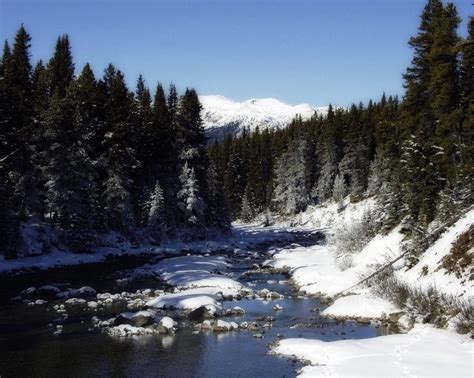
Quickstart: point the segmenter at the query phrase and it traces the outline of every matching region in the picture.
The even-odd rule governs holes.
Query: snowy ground
[[[274,255],[272,260],[267,260],[266,265],[276,268],[290,268],[291,275],[295,283],[300,289],[308,294],[318,295],[331,297],[351,287],[359,281],[367,272],[371,271],[372,265],[376,260],[368,252],[363,260],[361,257],[361,262],[344,271],[340,270],[332,253],[327,246],[314,246],[310,248],[299,248],[282,250]],[[338,299],[322,313],[325,315],[339,317],[370,318],[380,318],[391,313],[401,311],[390,303],[382,299],[374,297],[367,289],[355,288],[350,290],[353,295]]]
[[[351,287],[371,274],[383,264],[396,258],[402,254],[403,237],[398,227],[386,235],[377,235],[365,245],[361,251],[350,256],[351,264],[347,269],[342,269],[334,247],[325,245],[307,248],[299,247],[276,251],[272,259],[267,261],[265,265],[277,268],[288,268],[295,283],[305,293],[330,297],[351,294],[350,296],[338,298],[323,314],[338,317],[356,317],[379,318],[389,313],[400,311],[395,306],[382,299],[374,297],[366,287]],[[453,242],[474,223],[474,210],[471,210],[441,236],[422,256],[418,264],[410,269],[406,269],[404,258],[393,264],[396,277],[415,288],[426,290],[431,287],[445,294],[449,294],[474,300],[474,281],[469,281],[469,269],[461,276],[450,274],[441,267],[441,260],[449,253]],[[350,227],[351,222],[360,219],[366,211],[374,206],[372,199],[355,204],[348,204],[344,211],[339,212],[334,204],[324,207],[310,209],[305,213],[300,214],[298,222],[308,227],[323,226],[329,233],[341,227]]]
[[[414,267],[409,270],[401,269],[396,272],[396,276],[401,280],[424,290],[433,287],[445,294],[449,294],[468,299],[474,301],[474,281],[468,279],[472,273],[468,268],[462,275],[458,277],[454,274],[449,274],[441,265],[441,261],[449,252],[453,243],[459,235],[468,230],[470,226],[474,224],[474,210],[471,210],[461,218],[450,228],[422,255],[419,262]]]
[[[406,334],[392,335],[363,340],[348,340],[325,342],[319,340],[297,339],[281,340],[274,349],[276,353],[311,362],[300,371],[302,376],[465,376],[473,377],[474,372],[474,343],[466,336],[461,336],[451,331],[435,329],[431,326],[418,324]],[[399,309],[388,301],[376,297],[366,288],[353,286],[376,270],[380,265],[393,260],[402,254],[403,236],[397,228],[386,235],[378,235],[368,242],[362,250],[350,256],[350,267],[342,267],[333,246],[315,246],[308,248],[299,247],[276,251],[266,265],[277,268],[288,268],[295,284],[305,293],[338,298],[320,314],[327,316],[342,318],[384,318],[392,313],[392,319],[398,319],[401,314]],[[419,263],[410,269],[406,268],[404,258],[393,264],[396,277],[401,281],[421,290],[435,288],[443,294],[449,294],[472,301],[474,282],[469,280],[470,269],[457,276],[445,270],[441,265],[442,259],[450,253],[453,242],[474,223],[474,209],[463,216],[436,241],[421,257]],[[343,227],[349,227],[354,220],[361,219],[365,211],[374,205],[370,200],[355,204],[349,204],[344,211],[338,213],[336,205],[330,205],[323,208],[313,208],[298,216],[296,224],[312,227],[321,226],[330,234]]]
[[[428,325],[417,325],[408,334],[392,335],[360,340],[345,340],[329,342],[318,340],[296,339],[288,339],[280,341],[274,349],[276,353],[286,356],[294,356],[299,359],[308,361],[312,364],[301,369],[301,376],[307,377],[324,376],[412,376],[472,377],[473,373],[474,343],[466,337],[444,330],[435,329]]]

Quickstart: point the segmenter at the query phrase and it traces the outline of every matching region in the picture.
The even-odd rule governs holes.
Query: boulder
[[[388,319],[387,319],[389,323],[397,323],[400,319],[405,313],[402,311],[398,312],[391,313],[388,315]]]
[[[201,325],[201,329],[204,330],[212,330],[213,328],[211,323],[210,320],[205,320]]]
[[[136,313],[130,318],[130,320],[132,325],[136,327],[144,327],[152,324],[155,323],[155,318],[156,314],[155,314],[150,311],[140,311]]]
[[[171,318],[169,317],[163,317],[160,321],[157,328],[158,332],[164,334],[174,334],[177,329],[177,327],[178,323]]]
[[[37,290],[38,294],[43,296],[50,297],[55,297],[59,292],[60,294],[60,289],[55,286],[51,285],[46,285],[42,286]]]
[[[187,319],[191,321],[197,321],[201,322],[205,319],[210,319],[214,318],[214,314],[211,309],[205,306],[201,306],[196,309],[191,311],[187,316]]]
[[[233,327],[232,327],[231,323],[221,320],[217,320],[214,324],[212,328],[214,332],[226,332],[232,330]]]
[[[232,308],[231,313],[232,315],[236,315],[238,316],[243,315],[245,314],[245,310],[242,308],[238,306],[236,306]]]

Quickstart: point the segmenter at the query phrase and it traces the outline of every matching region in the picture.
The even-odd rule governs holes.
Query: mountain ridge
[[[285,127],[292,121],[295,116],[299,115],[304,119],[309,119],[315,114],[321,114],[326,115],[328,107],[316,107],[306,103],[295,105],[288,104],[274,98],[250,99],[241,102],[230,99],[220,95],[207,95],[198,97],[203,107],[202,112],[203,126],[210,141],[219,140],[223,139],[226,135],[239,135],[245,128],[253,132],[258,126],[260,130],[271,129],[281,129]]]

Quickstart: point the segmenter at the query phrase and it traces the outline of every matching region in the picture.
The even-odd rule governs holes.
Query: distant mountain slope
[[[309,119],[314,113],[323,114],[327,113],[327,107],[314,107],[308,104],[293,105],[287,104],[272,98],[262,99],[252,99],[242,102],[237,102],[222,96],[200,96],[200,100],[203,107],[202,113],[203,123],[206,133],[211,140],[220,139],[230,134],[237,135],[245,128],[252,131],[259,127],[261,131],[268,128],[275,129],[280,129],[287,126],[296,115],[300,115],[304,119]]]

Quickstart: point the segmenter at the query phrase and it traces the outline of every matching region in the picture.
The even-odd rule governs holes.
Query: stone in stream
[[[178,323],[171,318],[169,317],[163,317],[160,321],[157,328],[158,332],[164,334],[174,334],[177,329],[177,327]]]
[[[273,307],[273,311],[282,311],[283,309],[283,307],[281,305],[277,304],[274,306]]]
[[[232,330],[233,328],[232,324],[228,322],[221,320],[217,320],[214,324],[212,328],[213,330],[213,332],[224,332]]]
[[[34,287],[30,287],[26,289],[21,292],[22,295],[27,296],[36,294],[37,289]]]
[[[68,306],[80,307],[84,307],[87,306],[87,302],[85,299],[77,298],[71,298],[67,300],[66,299],[65,304]]]
[[[88,286],[84,286],[78,289],[70,289],[66,291],[57,293],[56,297],[60,298],[64,298],[81,297],[86,298],[90,297],[94,297],[96,294],[96,290],[91,287]]]
[[[38,294],[41,295],[48,297],[55,297],[59,292],[60,294],[60,289],[55,286],[51,285],[44,285],[37,289]]]
[[[140,311],[134,314],[130,319],[132,325],[136,327],[144,327],[155,323],[155,319],[156,315],[155,313],[148,310],[144,311]]]
[[[233,315],[243,315],[245,314],[245,310],[242,308],[238,306],[236,306],[232,308],[231,313]]]
[[[187,319],[191,321],[202,321],[205,319],[212,319],[214,318],[214,314],[212,310],[211,310],[205,306],[201,306],[196,309],[191,311],[187,316]]]

